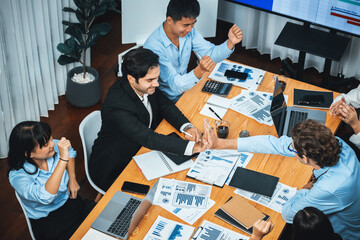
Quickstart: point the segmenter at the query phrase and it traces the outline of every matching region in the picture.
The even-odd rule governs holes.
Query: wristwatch
[[[183,130],[185,133],[188,129],[193,128],[195,127],[190,123],[186,125]]]

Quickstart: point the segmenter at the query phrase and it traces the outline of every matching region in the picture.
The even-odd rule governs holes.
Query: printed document
[[[205,104],[201,111],[200,110],[200,114],[210,117],[217,120],[219,119],[215,114],[215,113],[210,110],[210,108],[214,110],[219,117],[223,118],[231,104],[232,101],[233,100],[222,97],[215,95],[211,95],[211,96]]]
[[[144,238],[144,240],[178,240],[189,239],[194,230],[194,227],[188,225],[182,224],[178,222],[170,220],[160,216],[158,216],[158,217]]]
[[[244,88],[253,90],[257,90],[258,87],[261,83],[266,72],[263,70],[243,65],[225,60],[218,63],[217,63],[215,67],[209,76],[209,78],[222,82],[227,83],[231,83],[237,86]],[[247,79],[246,80],[242,80],[234,78],[229,78],[225,76],[224,75],[226,70],[230,70],[247,73],[248,75]]]
[[[192,182],[181,181],[173,179],[160,178],[159,181],[156,193],[155,192],[154,203],[155,205],[166,206],[170,205],[170,206],[182,208],[187,208],[204,209],[207,207],[207,203],[210,198],[212,186],[201,184],[192,183]]]
[[[206,220],[204,220],[202,224],[197,228],[195,232],[191,238],[191,240],[247,240],[250,238],[246,236],[231,230],[218,225],[213,223]]]
[[[144,154],[138,155],[133,157],[136,163],[141,170],[145,177],[148,181],[164,176],[190,168],[193,164],[193,160],[191,159],[179,165],[176,164],[164,154],[162,152],[153,150]]]
[[[282,208],[287,201],[296,194],[297,190],[296,188],[293,188],[279,182],[278,183],[272,197],[269,197],[251,192],[243,190],[237,189],[234,192],[237,194],[262,205],[267,207],[280,213],[281,213],[282,209]]]
[[[223,187],[231,172],[241,155],[241,153],[236,150],[207,150],[201,153],[200,153],[192,167],[189,170],[187,174],[188,177],[216,186]]]

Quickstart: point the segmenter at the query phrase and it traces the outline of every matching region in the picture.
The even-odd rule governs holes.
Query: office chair
[[[29,219],[26,211],[20,197],[16,191],[15,190],[15,195],[21,207],[25,217],[28,227],[30,235],[33,240],[35,240],[35,237],[32,230],[30,219]]]
[[[100,193],[96,196],[95,202],[96,202],[101,198],[101,194],[104,195],[106,191],[104,191],[95,184],[92,180],[88,171],[88,160],[90,157],[91,152],[94,141],[97,137],[97,133],[100,131],[101,125],[101,115],[99,110],[96,110],[91,113],[85,117],[82,121],[79,126],[79,131],[82,143],[84,154],[84,158],[85,170],[87,178],[89,182],[94,189]]]

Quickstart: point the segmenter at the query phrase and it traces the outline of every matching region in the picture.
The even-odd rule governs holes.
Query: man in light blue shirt
[[[331,130],[324,125],[313,120],[308,120],[298,124],[291,130],[291,137],[283,136],[279,138],[272,136],[256,136],[247,138],[231,139],[217,139],[209,124],[205,120],[204,127],[205,132],[203,142],[212,148],[219,149],[236,149],[239,151],[246,151],[258,153],[279,154],[286,156],[298,158],[301,163],[308,165],[314,168],[312,181],[307,184],[294,195],[284,206],[282,212],[282,216],[286,222],[291,223],[296,213],[300,210],[306,207],[315,207],[324,212],[329,218],[333,226],[335,232],[339,234],[344,240],[356,239],[360,239],[360,164],[353,150],[343,141],[332,134]]]
[[[159,89],[163,91],[170,100],[176,102],[185,91],[191,89],[201,78],[205,72],[209,71],[215,66],[215,62],[219,62],[230,56],[234,49],[234,46],[242,40],[242,31],[234,24],[228,32],[228,40],[222,44],[217,46],[205,40],[194,28],[196,22],[200,12],[200,6],[197,0],[171,0],[168,5],[165,22],[158,27],[149,37],[145,42],[144,47],[149,49],[159,55],[160,69],[160,73]],[[188,66],[192,50],[202,57],[198,66],[193,70],[187,73]]]

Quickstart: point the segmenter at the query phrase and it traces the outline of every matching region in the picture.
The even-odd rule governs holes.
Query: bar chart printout
[[[208,221],[204,220],[200,227],[198,228],[194,234],[191,239],[196,240],[220,240],[224,239],[229,240],[247,240],[250,238],[246,236],[215,224]]]
[[[167,205],[171,205],[173,207],[186,208],[190,208],[203,209],[207,208],[211,193],[211,186],[182,181],[171,179],[160,178],[158,187],[155,196],[154,204],[162,206],[166,208]]]
[[[159,216],[158,217],[146,235],[144,239],[147,240],[176,240],[189,239],[194,230],[194,227],[176,222]]]

